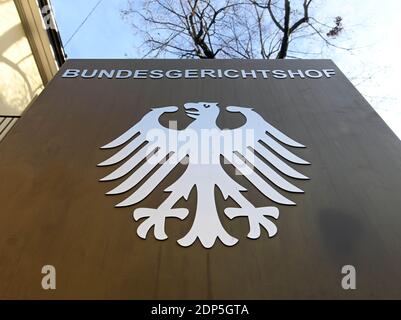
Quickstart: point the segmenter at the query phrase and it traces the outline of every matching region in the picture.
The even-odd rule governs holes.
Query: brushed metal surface
[[[0,298],[36,298],[41,299],[88,298],[241,299],[309,298],[336,299],[379,298],[401,298],[401,196],[401,145],[398,139],[332,62],[325,60],[261,61],[90,60],[70,60],[25,114],[17,122],[0,144]],[[273,238],[262,232],[258,240],[247,239],[249,224],[245,216],[231,220],[222,213],[219,218],[229,234],[240,240],[234,247],[227,247],[219,241],[208,251],[198,242],[184,249],[175,242],[187,234],[193,223],[193,214],[184,220],[168,219],[165,226],[169,239],[162,242],[152,238],[140,239],[135,233],[140,222],[133,221],[132,214],[134,207],[113,207],[126,198],[125,194],[109,196],[104,193],[120,184],[118,179],[103,183],[98,180],[114,171],[114,166],[96,167],[99,163],[116,154],[115,150],[99,148],[124,132],[149,112],[149,107],[166,106],[183,106],[187,101],[217,101],[223,106],[250,106],[273,126],[307,147],[296,149],[295,155],[308,161],[312,165],[300,166],[287,161],[268,147],[269,141],[261,142],[255,152],[267,149],[277,157],[269,159],[279,165],[285,162],[289,181],[306,193],[291,193],[291,199],[297,206],[280,206],[280,219],[275,221],[280,232]],[[273,78],[135,79],[61,78],[65,68],[76,69],[215,69],[273,69],[310,70],[334,69],[336,73],[329,78]],[[185,171],[185,165],[178,164],[143,202],[140,207],[154,208],[168,197],[163,191]],[[275,205],[243,176],[236,175],[233,166],[225,165],[223,169],[247,190],[247,199],[257,207]],[[222,110],[217,119],[219,128],[235,129],[244,125],[246,119],[239,113]],[[57,288],[54,292],[41,290],[42,267],[48,263],[57,269]],[[357,270],[356,290],[343,290],[341,286],[341,267],[352,264]],[[196,193],[190,189],[188,200],[179,200],[176,207],[195,212],[197,204]],[[215,196],[218,213],[236,205],[232,199],[225,201],[222,193],[216,189]],[[187,127],[191,120],[181,108],[174,114],[179,129]],[[290,167],[299,171],[311,180],[293,180]],[[159,118],[165,127],[171,118],[166,114]]]

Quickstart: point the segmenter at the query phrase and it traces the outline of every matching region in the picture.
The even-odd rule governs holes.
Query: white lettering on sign
[[[169,70],[136,70],[114,69],[67,69],[62,73],[62,78],[79,78],[90,79],[94,78],[103,79],[160,79],[164,78],[173,79],[202,79],[206,78],[215,79],[259,79],[311,79],[330,78],[336,75],[335,69],[323,69],[319,70],[315,69],[298,70],[262,69],[255,70],[251,69],[246,70],[244,69],[239,70],[233,69],[185,69],[181,70],[177,69]]]

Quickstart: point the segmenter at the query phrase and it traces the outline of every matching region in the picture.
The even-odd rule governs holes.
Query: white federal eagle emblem
[[[177,218],[182,220],[188,217],[190,211],[186,208],[173,208],[182,197],[187,200],[192,189],[196,187],[197,197],[197,206],[192,226],[186,235],[177,241],[182,246],[187,247],[193,244],[198,238],[204,247],[211,248],[218,237],[227,246],[234,246],[239,240],[229,234],[222,225],[215,203],[215,186],[219,188],[225,200],[229,197],[237,203],[238,207],[227,207],[223,212],[228,218],[245,217],[249,220],[248,238],[255,239],[260,237],[262,227],[266,230],[269,237],[273,237],[277,232],[277,226],[270,220],[279,218],[279,209],[275,206],[256,207],[245,197],[247,189],[234,180],[226,171],[221,162],[228,163],[235,167],[236,171],[250,181],[262,194],[275,203],[286,205],[296,205],[283,194],[285,192],[302,193],[304,192],[285,178],[309,179],[291,167],[289,163],[304,165],[310,164],[288,150],[283,145],[303,149],[305,146],[293,140],[270,124],[250,107],[228,106],[226,110],[233,113],[240,113],[247,119],[243,126],[233,129],[220,129],[216,122],[221,109],[217,103],[200,102],[184,104],[185,113],[195,120],[182,130],[161,125],[159,119],[163,114],[176,112],[179,107],[173,106],[153,108],[136,124],[114,140],[101,148],[105,149],[121,147],[114,155],[99,164],[99,166],[111,166],[119,163],[119,167],[99,181],[109,181],[123,178],[123,182],[105,194],[112,195],[127,193],[127,197],[115,206],[120,207],[131,206],[139,203],[148,196],[179,163],[187,165],[183,174],[172,184],[163,190],[169,195],[157,208],[137,207],[132,214],[135,220],[145,219],[137,229],[138,236],[145,239],[149,231],[153,226],[155,239],[164,240],[168,238],[165,229],[165,218]]]

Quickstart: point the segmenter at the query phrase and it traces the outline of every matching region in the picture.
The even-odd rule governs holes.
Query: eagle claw
[[[250,230],[247,237],[252,239],[256,239],[260,237],[261,229],[261,225],[267,232],[269,237],[273,237],[277,232],[277,228],[275,224],[264,216],[268,216],[278,220],[279,214],[279,210],[275,207],[262,207],[258,208],[252,207],[246,207],[244,208],[226,208],[224,211],[227,217],[230,219],[241,216],[246,216],[249,221]]]
[[[178,218],[182,220],[186,218],[189,212],[186,208],[168,209],[164,209],[156,208],[158,209],[146,208],[139,208],[134,211],[133,218],[137,221],[142,218],[148,218],[141,223],[137,229],[137,235],[143,239],[146,239],[147,234],[150,229],[154,226],[154,235],[157,240],[164,240],[168,238],[168,237],[165,231],[165,219],[168,217],[173,217]]]

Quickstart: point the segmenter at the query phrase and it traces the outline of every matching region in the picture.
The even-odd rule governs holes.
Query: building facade
[[[0,75],[0,130],[0,139],[1,141],[11,128],[31,103],[40,93],[56,73],[65,60],[65,56],[55,21],[50,1],[22,0],[5,0],[0,2]]]

